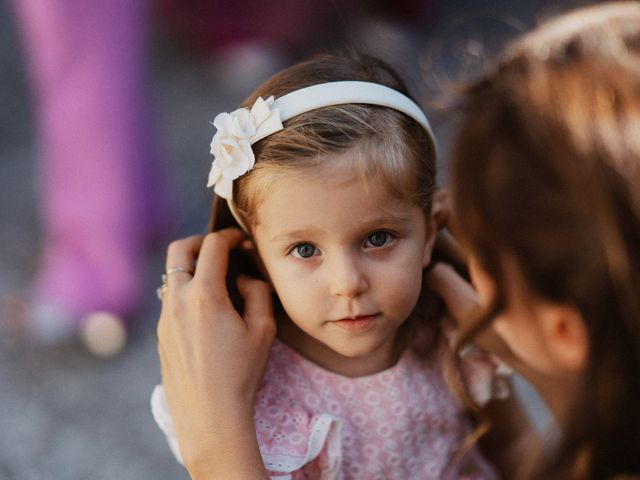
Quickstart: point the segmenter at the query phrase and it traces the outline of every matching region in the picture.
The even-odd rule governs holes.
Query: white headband
[[[377,83],[354,81],[341,81],[314,85],[294,91],[277,99],[270,97],[266,100],[259,97],[251,109],[241,108],[229,113],[225,112],[217,115],[213,123],[217,130],[212,140],[210,152],[214,157],[208,180],[208,187],[215,186],[215,192],[218,196],[227,199],[231,212],[242,227],[247,230],[236,211],[232,202],[233,181],[253,168],[256,159],[250,145],[278,131],[283,129],[283,122],[303,113],[327,106],[346,104],[368,104],[386,107],[402,112],[416,121],[425,129],[435,146],[435,138],[426,116],[414,101],[396,90]]]

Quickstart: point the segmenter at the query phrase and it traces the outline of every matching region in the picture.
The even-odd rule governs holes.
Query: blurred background
[[[504,42],[550,15],[590,1],[496,0],[319,1],[142,0],[9,0],[0,4],[0,323],[0,480],[78,479],[187,479],[186,471],[175,462],[149,410],[149,395],[160,378],[155,342],[155,324],[160,311],[155,291],[163,271],[164,250],[171,239],[205,231],[212,192],[204,187],[211,159],[208,153],[214,115],[235,109],[245,96],[271,74],[309,54],[351,45],[386,59],[402,73],[431,116],[441,147],[441,183],[446,182],[447,122],[435,113],[436,102],[458,81],[464,81],[481,71]],[[544,422],[544,410],[532,395],[525,394],[537,423]]]

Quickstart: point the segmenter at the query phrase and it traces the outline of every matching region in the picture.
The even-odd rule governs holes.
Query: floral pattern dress
[[[474,446],[460,459],[459,448],[470,432],[469,421],[458,400],[452,395],[442,376],[445,346],[429,363],[407,350],[394,367],[368,376],[351,378],[326,370],[310,361],[276,338],[262,386],[258,393],[254,410],[254,419],[258,441],[265,466],[273,479],[399,479],[443,480],[450,479],[485,480],[498,478],[496,472]],[[157,422],[166,435],[174,454],[180,460],[177,441],[162,388],[158,385],[152,396],[152,409]],[[495,383],[490,368],[484,368],[485,360],[468,363],[465,369],[476,390],[484,392],[491,390],[487,384]],[[503,396],[505,392],[501,390],[496,396]]]

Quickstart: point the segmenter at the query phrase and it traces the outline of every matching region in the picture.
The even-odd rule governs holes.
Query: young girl
[[[522,474],[543,479],[587,479],[640,478],[640,210],[640,4],[634,2],[601,5],[583,9],[557,19],[521,39],[508,50],[505,60],[486,78],[470,87],[465,98],[466,106],[452,158],[452,189],[456,229],[470,253],[470,269],[484,310],[478,321],[470,326],[470,333],[491,324],[540,385],[562,429],[561,444],[547,465]],[[454,277],[449,273],[440,278],[443,295],[454,305],[460,305],[452,297]]]
[[[421,296],[423,269],[430,261],[435,230],[430,217],[435,174],[435,142],[426,117],[408,96],[402,82],[387,66],[371,58],[322,56],[287,69],[261,86],[244,104],[251,107],[219,115],[213,123],[217,130],[211,145],[215,157],[209,179],[219,197],[214,202],[213,231],[233,224],[241,226],[253,240],[258,268],[276,292],[278,335],[254,409],[254,420],[263,463],[273,478],[379,478],[392,479],[495,478],[493,470],[474,448],[460,458],[462,444],[471,431],[468,418],[445,384],[441,367],[446,347],[442,340],[440,319],[425,319],[426,295]],[[155,417],[179,455],[162,389],[157,389],[152,400]],[[169,273],[186,270],[172,267]]]

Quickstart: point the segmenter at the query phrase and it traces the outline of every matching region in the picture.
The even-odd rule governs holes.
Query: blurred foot
[[[125,324],[122,318],[112,313],[103,311],[93,312],[80,319],[55,304],[42,302],[27,302],[17,297],[11,297],[4,300],[3,329],[14,339],[27,343],[37,348],[51,349],[64,348],[79,339],[88,352],[99,358],[107,358],[119,354],[125,347],[127,336]]]
[[[93,312],[82,319],[81,336],[83,343],[89,352],[98,357],[105,358],[114,356],[118,354],[124,349],[127,337],[127,333],[122,318],[110,312],[103,311],[101,312]]]

